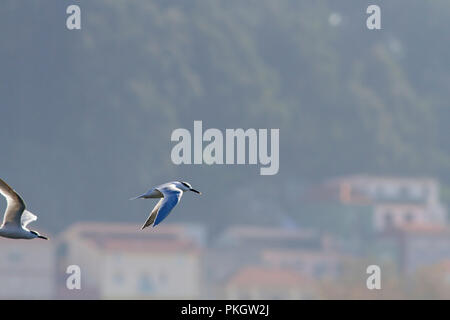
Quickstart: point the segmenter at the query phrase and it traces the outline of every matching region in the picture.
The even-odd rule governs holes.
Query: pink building
[[[225,299],[267,299],[271,300],[276,299],[312,299],[318,296],[317,290],[312,280],[291,269],[283,268],[272,268],[257,266],[248,266],[239,270],[228,279],[225,288]]]

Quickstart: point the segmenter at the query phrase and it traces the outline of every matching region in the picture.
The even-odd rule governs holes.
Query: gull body
[[[144,224],[141,229],[143,229],[151,225],[156,226],[166,218],[172,210],[178,203],[182,196],[184,191],[191,191],[196,193],[201,194],[200,192],[192,188],[192,187],[189,183],[180,181],[173,181],[155,187],[149,190],[144,194],[129,200],[141,199],[160,198],[159,202],[155,206],[151,212],[148,218]]]
[[[7,183],[0,179],[0,194],[4,196],[7,201],[7,207],[4,216],[2,225],[0,227],[0,236],[2,237],[16,239],[32,239],[39,238],[48,240],[48,238],[39,234],[38,232],[28,229],[27,226],[30,222],[37,220],[37,216],[26,210],[25,203],[18,193],[11,188]]]

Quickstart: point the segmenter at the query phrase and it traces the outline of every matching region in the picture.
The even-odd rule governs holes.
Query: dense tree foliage
[[[295,205],[287,206],[280,201],[286,193],[271,193],[258,216],[244,214],[257,194],[239,198],[240,190],[250,185],[273,191],[292,184],[300,186],[335,175],[364,172],[379,174],[435,176],[447,185],[450,181],[450,148],[448,123],[450,119],[450,75],[448,30],[450,3],[444,0],[426,1],[376,1],[382,7],[382,31],[368,31],[365,25],[367,3],[363,1],[234,0],[152,1],[105,0],[77,1],[82,9],[82,31],[68,31],[65,27],[65,9],[70,1],[27,1],[3,0],[0,5],[1,114],[0,119],[1,150],[0,165],[3,178],[12,180],[56,230],[79,219],[141,221],[143,210],[149,210],[152,203],[129,204],[126,199],[152,185],[180,177],[191,182],[206,194],[201,201],[192,197],[184,201],[185,209],[171,221],[201,221],[211,224],[273,222],[274,215],[299,215]],[[170,135],[173,129],[181,127],[192,129],[193,120],[203,120],[204,126],[219,128],[280,128],[280,173],[273,177],[261,177],[249,167],[175,166],[170,162]],[[332,13],[341,17],[340,24],[330,25],[329,18]]]

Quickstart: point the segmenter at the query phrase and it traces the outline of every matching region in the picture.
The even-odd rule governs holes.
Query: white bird
[[[7,199],[7,207],[4,216],[3,223],[0,227],[0,236],[7,238],[20,239],[31,239],[38,238],[47,240],[49,239],[35,231],[27,229],[29,223],[37,220],[37,216],[26,210],[25,203],[18,193],[13,190],[7,183],[0,179],[0,193]]]
[[[173,181],[154,187],[144,194],[129,200],[155,198],[162,198],[156,205],[151,212],[147,220],[144,224],[141,229],[143,229],[153,224],[153,227],[157,226],[160,222],[166,218],[172,210],[178,203],[182,196],[184,191],[191,191],[200,194],[202,193],[192,188],[190,184],[186,182],[177,181]]]

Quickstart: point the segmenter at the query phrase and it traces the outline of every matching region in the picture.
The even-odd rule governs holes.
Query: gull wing
[[[164,196],[157,204],[152,211],[149,217],[145,223],[142,228],[143,229],[153,223],[153,228],[157,225],[167,217],[172,210],[177,204],[180,200],[183,194],[182,190],[178,189],[173,186],[169,186],[169,187],[159,190]]]
[[[24,227],[24,228],[30,223],[37,220],[37,216],[30,212],[26,210],[25,210],[22,215],[21,220],[22,227]]]
[[[25,209],[25,204],[23,200],[18,193],[13,190],[6,182],[0,179],[0,193],[6,198],[7,202],[7,206],[3,220],[3,224],[14,224],[20,227],[21,223],[21,216]]]

